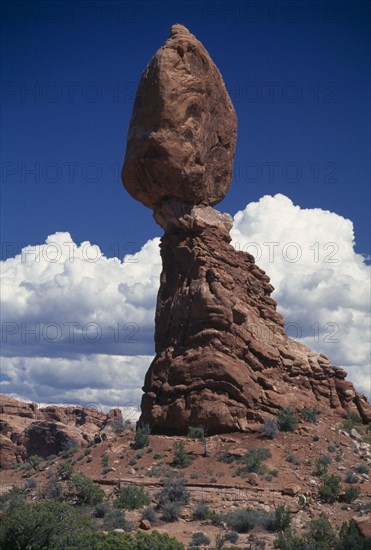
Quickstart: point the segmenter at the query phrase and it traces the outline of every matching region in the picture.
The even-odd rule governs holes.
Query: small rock
[[[150,521],[146,519],[142,519],[139,525],[139,528],[144,530],[148,530],[151,529],[151,525]]]
[[[353,428],[350,433],[350,436],[357,441],[362,442],[363,442],[362,436],[361,435],[357,430]]]
[[[310,479],[309,481],[309,485],[312,486],[317,486],[318,484],[316,480],[314,479]]]
[[[294,496],[300,492],[301,490],[301,486],[296,484],[292,484],[288,485],[282,489],[282,494],[290,496]]]
[[[341,471],[345,471],[347,469],[343,466],[339,466],[338,465],[337,470]]]
[[[259,484],[259,478],[258,474],[254,473],[250,473],[247,477],[247,480],[250,485],[254,486],[258,486]]]
[[[137,474],[136,473],[136,470],[133,468],[129,470],[129,473],[133,475]]]

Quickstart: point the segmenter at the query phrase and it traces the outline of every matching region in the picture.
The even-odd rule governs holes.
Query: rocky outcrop
[[[37,403],[30,403],[18,401],[6,395],[0,395],[0,467],[8,467],[19,462],[26,460],[32,455],[38,455],[44,457],[54,454],[66,449],[72,444],[79,446],[85,446],[95,433],[109,428],[113,420],[122,418],[121,411],[117,409],[113,409],[107,414],[91,409],[79,406],[62,407],[54,406],[38,407]]]
[[[201,44],[183,27],[175,25],[169,39],[150,62],[140,82],[130,127],[123,176],[123,184],[133,196],[154,209],[154,218],[166,231],[160,242],[163,267],[156,311],[156,355],[145,377],[141,422],[150,424],[156,432],[183,433],[191,426],[203,426],[211,433],[246,430],[249,425],[290,406],[299,410],[306,406],[341,415],[355,411],[366,421],[371,420],[371,411],[365,397],[357,393],[351,383],[345,380],[346,372],[334,366],[325,355],[315,353],[286,335],[283,317],[277,312],[269,277],[258,267],[250,254],[234,250],[230,243],[231,217],[210,208],[225,195],[230,183],[236,126],[235,115],[219,73]],[[192,98],[198,108],[187,111]],[[186,140],[184,131],[185,127],[193,128]]]
[[[122,175],[126,188],[132,196],[151,208],[160,207],[164,200],[170,199],[192,204],[205,204],[214,205],[223,199],[230,185],[236,137],[237,119],[221,75],[202,44],[183,25],[173,25],[169,38],[150,61],[142,76],[138,89],[128,135],[126,154]]]

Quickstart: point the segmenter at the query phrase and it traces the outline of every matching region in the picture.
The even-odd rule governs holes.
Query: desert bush
[[[73,473],[73,468],[70,462],[66,461],[63,461],[57,465],[57,471],[58,475],[62,480],[66,480],[70,479]]]
[[[37,455],[32,455],[29,460],[30,463],[32,467],[36,469],[41,463],[43,460],[43,458],[41,456]]]
[[[102,463],[103,467],[107,467],[108,465],[109,459],[109,455],[106,453],[104,453],[101,457],[101,465]]]
[[[327,473],[328,469],[328,467],[332,462],[331,458],[327,455],[321,455],[316,461],[316,469],[314,473],[314,475],[318,476],[318,477],[322,476]]]
[[[317,409],[305,407],[301,412],[301,415],[304,421],[309,422],[315,424],[318,422],[319,410]]]
[[[2,524],[0,530],[0,548],[9,550],[44,549],[66,548],[67,546],[59,546],[60,541],[74,533],[84,533],[86,537],[95,530],[94,526],[91,519],[67,504],[51,502],[46,503],[30,504],[26,504],[12,511],[2,518]]]
[[[149,445],[149,437],[151,430],[150,426],[147,424],[145,425],[137,428],[135,435],[134,448],[139,449],[146,447]]]
[[[12,511],[13,509],[21,507],[24,503],[25,499],[25,494],[22,489],[15,485],[13,485],[11,489],[6,493],[0,495],[0,509],[8,513]]]
[[[293,409],[289,408],[288,409],[284,409],[279,413],[278,418],[278,426],[280,431],[291,432],[295,431],[297,427],[298,423],[297,417]]]
[[[86,462],[87,463],[91,463],[93,460],[94,459],[90,456],[88,456]]]
[[[239,457],[237,457],[233,455],[226,451],[222,453],[221,453],[218,458],[218,461],[229,464],[239,461]]]
[[[191,454],[187,453],[184,442],[182,441],[177,441],[174,445],[174,456],[173,461],[171,465],[179,468],[185,468],[189,466],[192,462],[194,458]]]
[[[98,503],[95,507],[93,512],[93,516],[97,518],[104,518],[109,511],[110,509],[108,504],[101,502],[103,503]]]
[[[170,502],[165,502],[161,507],[161,515],[162,519],[166,522],[173,522],[178,520],[181,512],[181,506],[176,502],[172,502],[168,501]]]
[[[318,434],[315,434],[312,436],[312,440],[315,442],[320,440],[320,436]]]
[[[193,439],[199,439],[202,441],[203,441],[205,437],[205,433],[204,428],[200,427],[189,427],[187,437]]]
[[[195,546],[205,546],[209,545],[211,541],[209,537],[207,536],[202,532],[194,532],[192,536],[192,544]]]
[[[343,422],[342,427],[346,430],[350,431],[351,429],[356,428],[360,425],[362,424],[362,420],[360,416],[355,413],[348,413],[346,417]]]
[[[126,531],[131,531],[131,526],[125,516],[125,513],[121,511],[116,509],[109,512],[104,516],[103,521],[103,527],[106,529],[122,529]]]
[[[196,503],[196,506],[193,512],[193,519],[198,520],[204,520],[209,518],[210,514],[210,510],[205,500],[201,500]]]
[[[350,520],[349,524],[344,522],[341,527],[339,535],[339,540],[336,546],[336,550],[369,550],[371,547],[371,537],[363,537],[360,533],[354,521]]]
[[[323,478],[323,482],[319,489],[319,494],[322,501],[327,503],[331,503],[335,502],[338,498],[340,491],[340,482],[341,478],[334,474],[327,475],[327,473]]]
[[[118,495],[114,503],[115,507],[130,510],[141,508],[146,505],[150,504],[151,500],[149,493],[145,490],[143,486],[131,485],[128,485],[121,487]]]
[[[369,467],[364,464],[357,464],[354,468],[355,471],[359,474],[369,474]]]
[[[128,462],[129,465],[133,465],[137,464],[137,458],[135,457],[133,457],[129,459]]]
[[[287,529],[290,525],[291,521],[291,515],[290,510],[283,505],[279,505],[275,508],[274,515],[274,519],[270,530],[277,531],[283,531]]]
[[[235,543],[238,541],[238,537],[239,537],[237,532],[233,531],[226,533],[224,539],[225,537],[225,540],[234,544]]]
[[[250,449],[240,460],[242,466],[237,469],[236,474],[241,476],[245,476],[251,473],[263,474],[267,468],[263,463],[266,459],[271,457],[271,453],[269,449],[263,448],[257,448],[255,449]]]
[[[175,478],[169,478],[164,481],[162,490],[156,495],[159,505],[161,506],[167,502],[175,502],[181,505],[186,505],[189,501],[189,493],[184,480],[182,477],[177,477]]]
[[[100,503],[103,499],[105,495],[103,490],[99,487],[88,477],[82,473],[78,473],[71,477],[69,497],[73,499],[74,503],[78,505],[92,505]]]
[[[262,433],[265,437],[269,439],[273,439],[276,437],[278,430],[278,426],[276,422],[274,420],[270,419],[265,419],[262,429]]]
[[[352,472],[351,470],[346,473],[344,481],[347,483],[352,484],[354,484],[358,482],[358,478],[357,475],[355,475],[353,471]]]
[[[43,487],[40,493],[41,498],[48,500],[56,501],[61,501],[63,497],[63,493],[61,485],[58,481],[57,476],[52,476],[48,481]]]
[[[225,522],[228,528],[239,533],[246,533],[255,527],[256,523],[257,523],[258,515],[256,511],[250,508],[246,508],[244,509],[238,509],[234,511],[230,512],[225,515]]]
[[[300,465],[301,463],[300,459],[298,459],[295,455],[289,454],[290,455],[286,455],[286,461],[295,465]]]
[[[142,519],[145,519],[149,521],[153,524],[157,523],[158,519],[156,511],[152,506],[148,506],[144,508],[142,512]]]
[[[105,475],[114,470],[113,469],[112,467],[103,467],[102,470],[102,475]]]
[[[344,493],[340,494],[339,499],[340,502],[351,503],[359,497],[360,492],[358,488],[352,487],[350,487],[346,489]]]

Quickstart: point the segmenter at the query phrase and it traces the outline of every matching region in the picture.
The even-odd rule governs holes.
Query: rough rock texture
[[[73,442],[84,447],[95,433],[108,428],[114,419],[122,418],[120,409],[113,409],[107,414],[91,409],[78,406],[64,407],[48,406],[40,409],[36,403],[21,402],[4,395],[0,395],[0,467],[7,467],[18,462],[22,462],[32,455],[39,455],[43,457],[65,450]]]
[[[274,415],[283,408],[291,406],[299,411],[305,406],[323,410],[333,409],[335,413],[356,412],[366,421],[371,420],[371,410],[364,396],[356,392],[352,384],[345,380],[346,371],[333,365],[325,355],[312,352],[302,344],[288,338],[283,326],[284,321],[270,295],[273,289],[268,276],[256,265],[253,257],[247,253],[235,251],[230,244],[229,230],[232,219],[208,207],[184,208],[185,214],[178,219],[179,209],[177,204],[174,216],[170,215],[171,205],[167,204],[167,216],[162,219],[166,231],[161,243],[163,266],[157,304],[155,341],[157,354],[148,371],[145,380],[141,421],[152,425],[155,431],[186,432],[189,426],[204,425],[210,433],[248,429],[250,422],[262,421],[265,416]]]
[[[273,290],[268,277],[255,263],[252,255],[235,251],[230,244],[231,217],[210,208],[225,195],[229,185],[236,135],[236,117],[221,77],[202,45],[183,26],[175,25],[169,39],[150,62],[141,79],[131,121],[122,182],[133,196],[154,209],[154,219],[166,230],[161,242],[163,268],[156,312],[156,355],[145,378],[141,422],[150,424],[154,431],[183,433],[191,426],[203,425],[210,433],[247,430],[249,425],[290,406],[299,410],[306,406],[337,413],[356,412],[366,421],[371,419],[371,411],[365,397],[357,393],[341,368],[334,367],[325,355],[313,353],[302,344],[290,339],[285,332],[283,319],[270,295]]]
[[[221,75],[202,44],[182,25],[173,25],[169,38],[150,61],[142,76],[137,93],[127,141],[126,155],[122,176],[125,187],[133,197],[152,208],[160,206],[164,200],[170,199],[192,204],[215,205],[223,199],[230,185],[236,137],[237,118]]]

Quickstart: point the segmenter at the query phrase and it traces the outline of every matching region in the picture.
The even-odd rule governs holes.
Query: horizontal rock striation
[[[130,125],[122,177],[124,186],[132,196],[154,210],[154,219],[166,231],[161,240],[162,272],[156,312],[156,355],[145,378],[141,422],[151,424],[153,431],[168,433],[185,433],[189,426],[203,426],[211,433],[247,430],[249,422],[256,422],[289,406],[300,410],[305,406],[338,413],[355,412],[366,421],[371,419],[370,407],[364,396],[357,393],[351,383],[345,380],[345,371],[332,365],[325,355],[315,353],[287,336],[282,318],[271,295],[273,289],[268,277],[256,264],[252,255],[235,251],[230,243],[231,217],[211,208],[224,197],[230,185],[237,124],[235,112],[219,71],[200,42],[182,25],[173,25],[170,37],[154,56],[143,73],[138,89]]]

